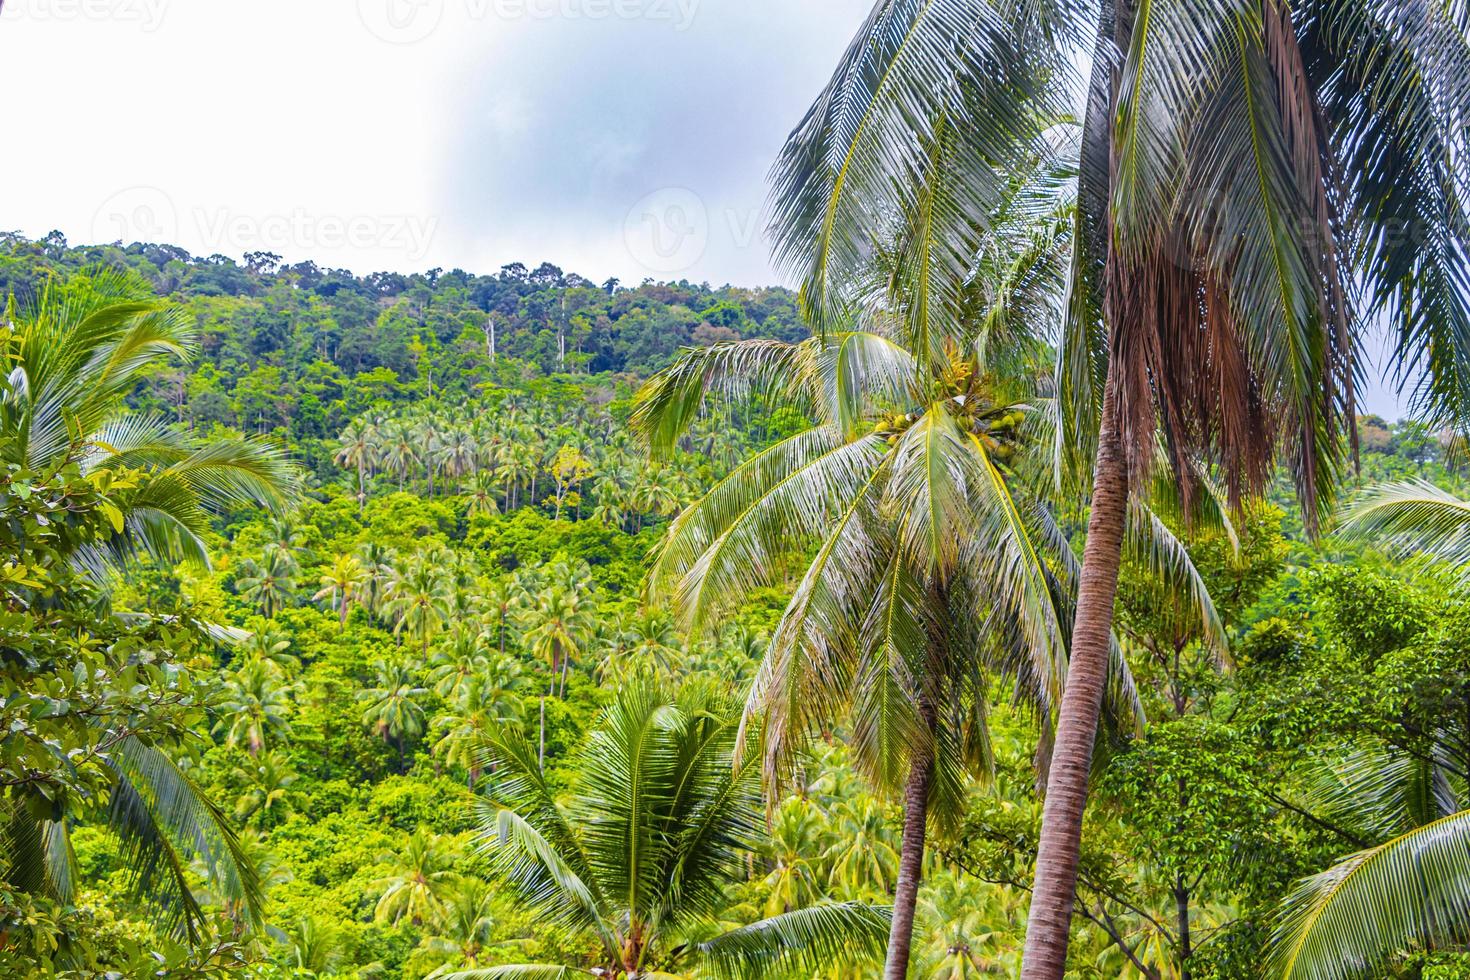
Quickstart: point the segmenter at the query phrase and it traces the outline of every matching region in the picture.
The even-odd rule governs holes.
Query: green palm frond
[[[791,445],[792,450],[808,449],[788,472],[768,463],[781,461],[765,454],[724,481],[669,530],[665,552],[654,566],[654,588],[677,568],[680,573],[670,601],[682,621],[694,629],[704,628],[718,614],[779,574],[778,560],[793,544],[820,533],[832,515],[866,483],[885,459],[883,438],[873,435],[845,443],[836,433],[819,428]],[[680,557],[695,554],[692,562]]]
[[[164,921],[181,928],[193,939],[204,916],[192,893],[187,871],[190,857],[200,858],[217,893],[242,904],[250,925],[259,928],[263,924],[264,900],[253,865],[247,860],[227,817],[167,755],[131,737],[121,740],[107,759],[115,777],[107,823],[122,841],[123,865],[129,869],[137,892],[156,906]]]
[[[1370,538],[1380,542],[1396,554],[1404,556],[1421,553],[1456,570],[1463,582],[1470,582],[1470,504],[1425,481],[1412,480],[1370,488],[1345,512],[1341,529],[1343,535],[1354,538]]]
[[[821,344],[815,339],[796,344],[770,340],[746,340],[685,349],[671,366],[652,377],[638,392],[630,425],[648,441],[656,457],[666,457],[697,418],[707,398],[716,396],[731,402],[758,395],[775,404],[786,404],[816,415],[824,410],[817,360]]]
[[[1270,974],[1288,980],[1343,980],[1376,975],[1406,951],[1463,943],[1470,935],[1470,810],[1445,817],[1374,848],[1357,853],[1327,871],[1302,881],[1285,901],[1274,932],[1267,967]]]
[[[720,980],[805,976],[837,966],[870,965],[880,960],[886,947],[890,926],[889,910],[854,904],[816,906],[780,915],[725,933],[696,947],[695,952],[707,974]]]
[[[931,222],[979,219],[990,212],[1002,193],[1006,164],[1026,153],[1035,125],[1024,93],[1038,93],[1045,66],[1018,52],[1039,52],[1043,47],[1020,44],[1029,26],[1016,23],[1043,5],[1005,10],[979,0],[885,0],[876,4],[824,89],[790,137],[773,171],[773,232],[777,265],[800,276],[803,312],[821,333],[835,332],[851,314],[854,299],[849,288],[865,270],[873,243],[886,237],[873,223],[885,215],[929,215]],[[937,147],[961,177],[946,186],[944,198],[912,195],[907,182],[893,180],[893,175],[919,173]],[[944,237],[925,232],[923,240],[938,243]],[[909,265],[921,276],[926,259]],[[965,124],[948,127],[951,118],[962,118]]]
[[[1309,787],[1307,808],[1340,827],[1351,829],[1367,841],[1392,838],[1460,811],[1463,807],[1450,775],[1443,748],[1430,752],[1428,758],[1376,745],[1365,745],[1324,764],[1314,784]]]
[[[1129,501],[1124,553],[1148,569],[1152,575],[1172,590],[1188,596],[1203,633],[1204,644],[1212,656],[1221,663],[1229,665],[1231,660],[1228,635],[1206,583],[1192,559],[1185,544],[1153,509],[1141,499],[1135,497]]]

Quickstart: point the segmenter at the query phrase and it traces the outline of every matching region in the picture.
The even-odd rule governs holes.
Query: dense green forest
[[[863,712],[783,720],[779,765],[739,718],[815,544],[808,534],[762,545],[759,573],[711,598],[668,600],[694,560],[660,544],[699,530],[679,514],[744,471],[736,466],[817,431],[809,414],[754,388],[700,414],[664,453],[651,453],[634,390],[688,344],[714,358],[736,339],[802,340],[789,293],[670,284],[598,287],[553,268],[358,278],[254,255],[245,267],[156,247],[78,249],[10,237],[0,263],[9,298],[7,357],[27,370],[31,390],[7,381],[1,776],[12,818],[0,907],[0,973],[192,976],[422,977],[509,963],[622,966],[632,943],[644,975],[871,976],[886,937],[904,830],[901,777],[875,762]],[[1255,977],[1282,902],[1300,880],[1463,803],[1469,605],[1452,576],[1331,536],[1309,542],[1284,481],[1264,500],[1223,521],[1173,521],[1192,558],[1192,585],[1140,550],[1126,562],[1115,630],[1132,672],[1131,693],[1105,738],[1088,820],[1071,962],[1081,976]],[[1038,765],[1046,751],[1046,684],[1001,662],[972,693],[986,733],[936,814],[914,926],[913,973],[948,978],[1012,974],[1019,960],[1040,816]],[[1422,424],[1362,417],[1360,485],[1414,478],[1465,491],[1453,444]],[[1019,474],[1024,412],[987,415],[991,453]],[[1456,953],[1416,953],[1393,967],[1404,976],[1461,976]],[[1428,773],[1419,798],[1390,791],[1406,771]],[[1061,508],[1055,531],[1076,542],[1082,515]],[[894,422],[878,422],[878,441],[904,445]]]

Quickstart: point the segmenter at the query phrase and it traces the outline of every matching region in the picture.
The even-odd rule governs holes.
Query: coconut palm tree
[[[319,582],[321,587],[313,596],[314,601],[328,600],[339,613],[339,625],[345,628],[352,604],[357,600],[368,579],[368,572],[357,557],[350,555],[339,555],[334,558],[332,566],[320,576]]]
[[[591,733],[587,747],[574,762],[575,790],[564,805],[545,780],[534,746],[515,727],[500,729],[489,741],[485,760],[497,764],[479,834],[495,863],[539,918],[558,923],[587,940],[593,959],[574,965],[511,965],[454,973],[464,980],[497,980],[533,976],[671,976],[698,964],[715,976],[767,977],[803,973],[877,956],[888,927],[884,913],[854,905],[819,906],[767,919],[699,942],[704,927],[725,905],[725,887],[743,877],[744,859],[761,819],[752,766],[732,761],[739,722],[722,702],[689,690],[674,700],[645,679],[625,686]]]
[[[361,603],[368,612],[375,616],[382,616],[384,607],[391,595],[398,577],[396,566],[399,559],[395,549],[370,540],[360,545],[355,556],[366,572],[366,578],[360,591]]]
[[[593,632],[596,614],[592,602],[579,585],[562,574],[563,581],[549,585],[522,613],[525,629],[522,642],[527,650],[547,662],[550,678],[547,693],[540,699],[540,753],[544,758],[545,738],[545,697],[565,694],[565,687],[571,661],[580,655],[585,641]]]
[[[300,569],[290,552],[273,543],[267,546],[260,560],[248,559],[241,563],[236,585],[243,597],[256,606],[267,619],[272,619],[282,609],[293,602],[296,584],[295,577]]]
[[[467,508],[468,516],[494,516],[501,512],[496,497],[497,477],[493,473],[481,471],[475,473],[468,494],[469,500]]]
[[[455,869],[455,853],[448,843],[421,826],[398,847],[382,853],[377,860],[383,874],[371,887],[382,892],[374,910],[375,921],[397,923],[405,919],[416,926],[439,922],[444,908],[444,902],[461,880]]]
[[[367,496],[367,470],[375,463],[377,449],[375,428],[363,419],[356,419],[351,422],[341,435],[339,448],[334,458],[338,465],[355,469],[357,476],[357,498],[359,505],[359,517],[364,513]]]
[[[225,679],[223,698],[218,706],[214,732],[224,732],[226,744],[231,746],[243,743],[252,757],[260,757],[269,737],[284,737],[290,734],[290,716],[293,710],[296,687],[284,678],[279,667],[272,661],[260,658],[251,658]]]
[[[507,641],[507,628],[512,615],[528,597],[512,576],[502,576],[491,581],[482,593],[482,599],[495,623],[496,637],[499,651],[502,656],[506,653]]]
[[[394,633],[405,634],[419,643],[422,654],[427,657],[429,644],[448,621],[451,590],[440,555],[422,553],[412,558],[394,580],[383,608],[384,615],[394,623]]]
[[[495,928],[495,890],[478,878],[467,877],[460,880],[444,898],[442,913],[430,936],[422,940],[421,949],[435,958],[437,963],[451,963],[456,966],[472,970],[478,967]]]
[[[340,961],[345,951],[341,932],[329,921],[306,916],[297,921],[289,931],[289,964],[296,969],[314,975],[330,973]]]
[[[493,669],[485,668],[470,677],[457,693],[448,712],[434,717],[431,728],[442,733],[431,750],[450,764],[462,767],[467,773],[469,787],[473,789],[480,776],[483,745],[486,735],[500,725],[515,722],[520,718],[522,711],[518,689],[520,685],[519,663],[506,659]]]
[[[180,309],[140,297],[124,274],[99,271],[76,277],[67,287],[48,283],[34,305],[7,307],[2,330],[7,369],[0,383],[0,458],[17,473],[34,474],[37,485],[71,465],[90,476],[126,471],[133,489],[112,499],[105,515],[111,531],[61,553],[101,586],[140,552],[168,565],[180,562],[209,567],[205,539],[212,515],[247,507],[279,513],[296,491],[297,477],[281,450],[260,440],[189,435],[158,416],[130,413],[127,400],[152,373],[192,354],[196,344],[192,318]],[[197,856],[214,893],[235,903],[250,926],[262,925],[262,885],[223,812],[164,751],[118,726],[98,734],[111,780],[97,799],[98,824],[117,837],[119,866],[129,869],[136,894],[159,911],[162,924],[197,942],[206,918],[193,892],[190,861]],[[84,800],[30,797],[24,788],[13,788],[0,814],[0,839],[6,885],[27,893],[50,895],[66,906],[73,903],[79,876],[69,834]]]
[[[268,442],[250,439],[191,436],[160,416],[130,414],[126,400],[150,372],[171,360],[187,360],[196,346],[192,320],[180,309],[138,297],[123,275],[99,271],[88,276],[85,288],[47,286],[34,306],[7,310],[7,373],[0,385],[0,459],[27,472],[45,475],[75,464],[84,472],[136,470],[139,489],[122,497],[113,521],[117,533],[97,545],[80,546],[69,557],[104,582],[108,571],[143,550],[168,563],[186,562],[208,567],[204,539],[212,514],[248,505],[279,513],[295,489],[297,477],[284,454]]]
[[[290,816],[293,810],[290,798],[290,787],[299,779],[287,760],[276,752],[267,751],[253,758],[248,765],[237,767],[235,777],[245,786],[235,806],[235,819],[245,824],[253,824],[258,827],[269,828]]]
[[[1345,513],[1341,533],[1350,538],[1369,539],[1401,557],[1426,556],[1456,571],[1462,584],[1470,584],[1470,503],[1421,479],[1370,487]]]
[[[386,742],[395,743],[398,749],[400,771],[404,770],[407,743],[424,733],[425,713],[418,699],[428,692],[417,684],[417,673],[419,665],[409,662],[378,660],[373,665],[375,676],[371,686],[358,693],[358,700],[364,703],[361,722]]]
[[[845,713],[851,719],[857,766],[880,791],[905,798],[905,829],[887,977],[905,976],[928,820],[953,830],[963,805],[964,775],[985,776],[990,756],[985,720],[991,676],[1009,677],[1049,721],[1065,668],[1066,603],[1054,586],[1071,578],[1070,553],[1021,470],[1027,445],[1020,424],[1031,410],[1016,382],[987,372],[1022,361],[1039,327],[1019,301],[1031,285],[1007,268],[957,284],[948,265],[935,265],[926,239],[905,232],[882,262],[882,300],[865,313],[866,327],[794,344],[749,340],[689,350],[640,392],[633,421],[663,453],[685,432],[709,392],[798,406],[818,422],[739,466],[672,523],[649,574],[649,596],[671,601],[691,630],[706,628],[758,586],[778,584],[791,543],[821,540],[775,632],[747,708],[765,721],[768,783],[780,782],[805,738]],[[1180,545],[1157,521],[1135,529],[1155,539],[1177,568],[1191,569]],[[1125,663],[1113,652],[1117,713],[1137,714]],[[1039,278],[1050,239],[1044,238],[1025,274]],[[1209,601],[1197,587],[1200,611],[1213,623]],[[998,250],[989,234],[972,242]],[[928,199],[948,201],[938,186]]]
[[[981,0],[879,0],[826,87],[788,141],[775,170],[774,242],[778,263],[801,278],[804,310],[822,335],[841,329],[852,283],[887,215],[909,215],[925,200],[930,162],[939,155],[964,207],[921,210],[949,230],[985,213],[1017,159],[1032,153],[1050,93],[1067,85],[1071,56],[1091,53],[1085,117],[1077,152],[1078,207],[1067,321],[1058,345],[1059,445],[1074,486],[1091,489],[1088,531],[1067,682],[1059,710],[1023,974],[1024,980],[1059,980],[1065,968],[1089,768],[1110,657],[1110,630],[1131,490],[1145,486],[1162,430],[1170,469],[1187,496],[1198,489],[1198,460],[1219,465],[1234,497],[1261,487],[1283,454],[1312,524],[1328,505],[1352,430],[1357,335],[1369,321],[1388,322],[1396,338],[1391,364],[1424,374],[1416,393],[1427,407],[1457,418],[1470,417],[1470,299],[1464,257],[1470,247],[1463,168],[1470,111],[1470,46],[1461,4],[1405,7],[1391,0],[1333,0],[1308,6],[1269,1],[1185,0],[1160,7],[1145,0],[999,7]],[[971,261],[963,236],[932,236],[940,253],[961,264]]]
[[[426,682],[440,698],[453,699],[476,676],[489,668],[490,662],[487,654],[486,635],[474,621],[460,621],[452,629],[446,641],[436,647],[429,661]]]
[[[251,631],[234,648],[241,663],[257,658],[274,663],[287,676],[300,669],[300,659],[291,653],[292,643],[291,635],[277,624],[267,620],[257,620],[251,623]]]

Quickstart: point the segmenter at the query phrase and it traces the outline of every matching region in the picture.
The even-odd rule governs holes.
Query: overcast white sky
[[[767,172],[784,138],[827,77],[872,0],[113,0],[5,0],[0,12],[0,85],[6,93],[7,146],[0,183],[0,228],[38,237],[58,228],[74,243],[152,241],[176,243],[197,254],[267,251],[361,273],[458,267],[486,274],[509,262],[550,262],[593,279],[680,279],[750,285],[777,283],[763,235]],[[1401,413],[1395,396],[1374,382],[1363,401],[1368,409],[1395,418]]]
[[[8,149],[0,191],[0,228],[38,236],[58,228],[73,242],[165,240],[202,254],[265,250],[359,272],[457,267],[487,273],[510,261],[551,262],[594,279],[685,278],[751,285],[774,282],[762,233],[766,174],[784,137],[826,77],[872,0],[59,0],[5,0],[0,17],[0,82],[7,94]]]

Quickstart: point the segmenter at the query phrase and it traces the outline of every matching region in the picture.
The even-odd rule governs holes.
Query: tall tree
[[[1261,487],[1282,451],[1312,524],[1328,505],[1352,430],[1357,339],[1374,308],[1396,333],[1392,363],[1424,371],[1417,393],[1426,406],[1463,418],[1470,414],[1470,228],[1465,221],[1470,59],[1463,4],[1404,7],[1388,0],[1292,6],[1280,0],[1102,0],[1099,6],[1043,4],[997,8],[980,0],[880,1],[776,164],[774,233],[778,260],[801,276],[804,310],[821,332],[839,329],[849,271],[865,260],[876,219],[905,211],[924,161],[946,132],[962,149],[949,173],[981,205],[1037,136],[1036,98],[1067,78],[1066,54],[1083,45],[1092,52],[1086,117],[1078,152],[1078,213],[1067,320],[1059,344],[1060,448],[1076,487],[1091,487],[1088,527],[1067,682],[1061,698],[1023,973],[1026,980],[1059,980],[1065,969],[1089,771],[1108,670],[1112,616],[1130,495],[1145,486],[1162,431],[1169,466],[1187,496],[1197,491],[1200,461],[1219,466],[1234,497]]]

